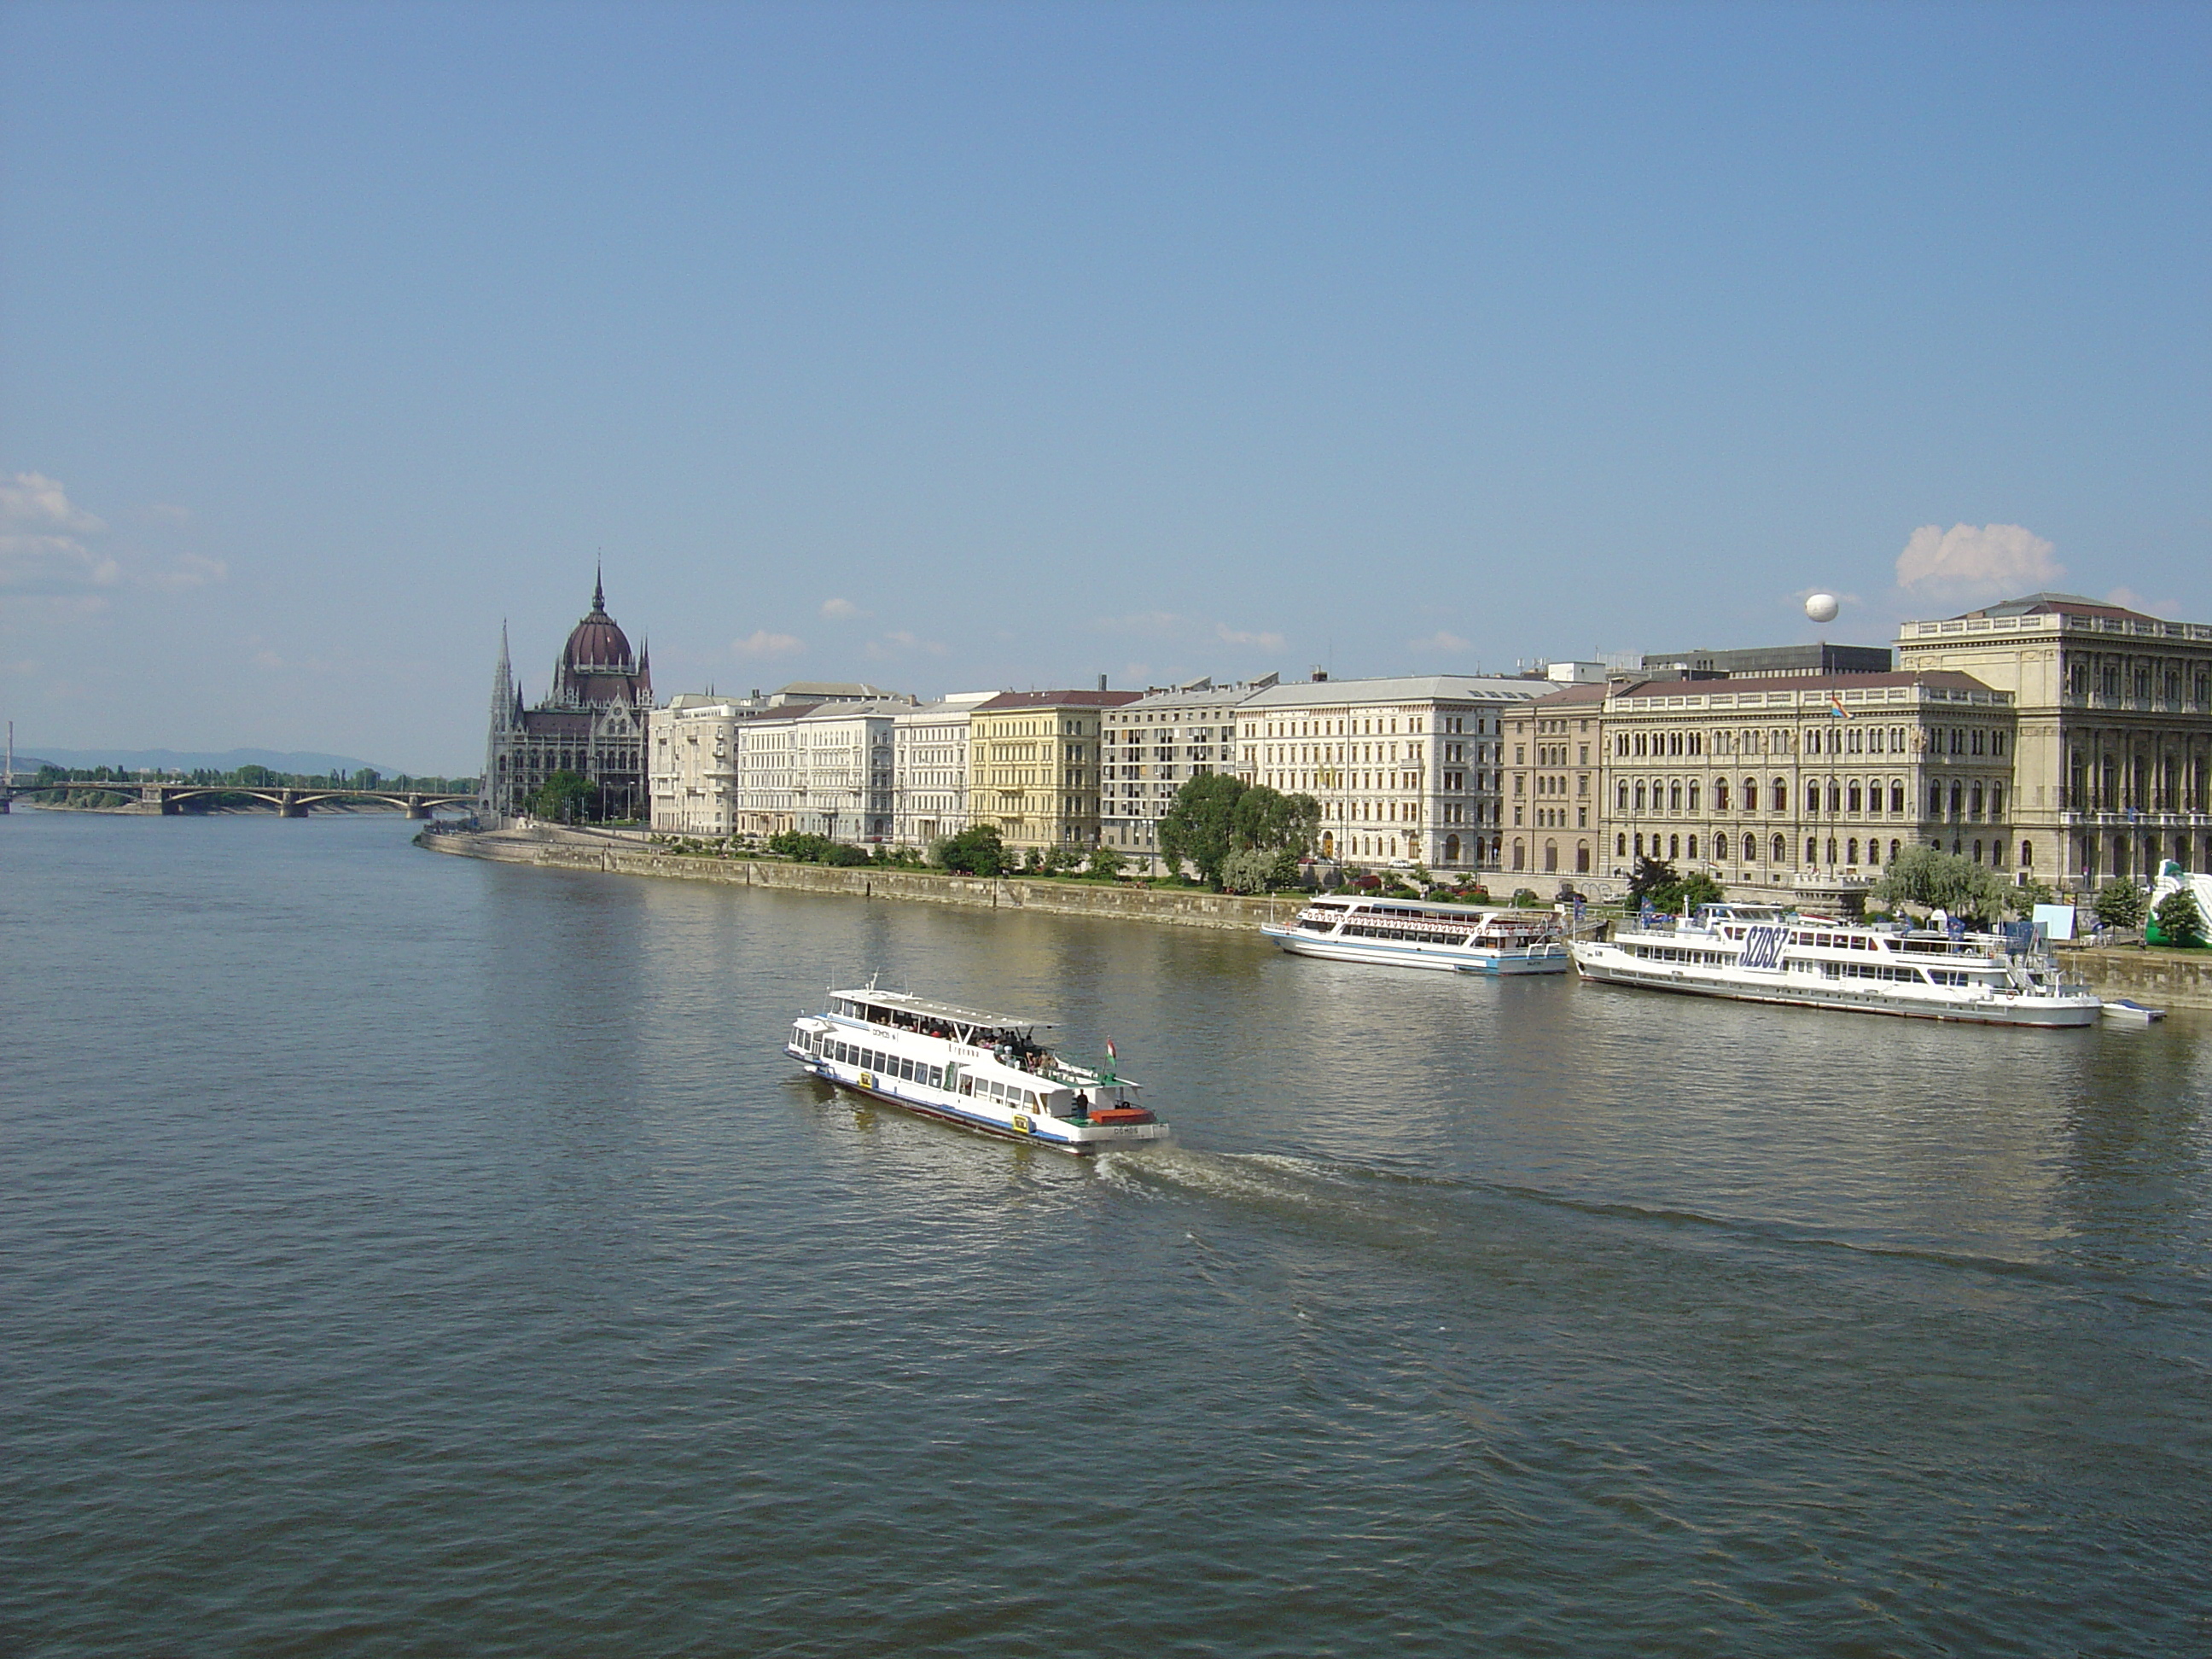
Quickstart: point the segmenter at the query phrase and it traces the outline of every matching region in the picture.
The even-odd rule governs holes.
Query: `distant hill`
[[[219,753],[174,751],[164,749],[130,750],[82,750],[44,748],[42,761],[61,768],[118,767],[131,770],[149,769],[189,772],[202,769],[228,773],[247,765],[258,765],[276,772],[313,776],[355,773],[372,768],[373,763],[350,757],[313,751],[276,751],[245,747]],[[42,760],[18,753],[15,763],[17,772],[35,771]],[[373,767],[381,776],[398,775],[398,769]]]

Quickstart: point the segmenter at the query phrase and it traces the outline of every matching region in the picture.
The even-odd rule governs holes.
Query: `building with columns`
[[[2008,874],[2044,875],[2018,830],[2014,781],[2017,719],[2012,695],[1952,670],[1747,679],[1613,681],[1602,702],[1598,830],[1606,887],[1616,891],[1644,855],[1709,874],[1742,896],[1775,897],[1775,888],[1826,899],[1863,890],[1905,846],[1926,843],[1972,858]],[[1583,718],[1583,708],[1562,703],[1530,711],[1535,719]]]
[[[1573,684],[1513,711],[1504,721],[1508,823],[1499,867],[1507,873],[1587,878],[1606,867],[1603,778],[1603,714],[1610,684],[1598,682]]]
[[[2149,876],[2169,857],[2196,872],[2212,868],[2212,625],[2163,621],[2136,611],[2074,595],[2039,592],[1948,618],[1904,623],[1895,642],[1899,667],[1958,671],[2008,694],[2017,708],[2018,747],[2014,769],[2014,848],[2039,872],[2092,889],[2110,878]]]

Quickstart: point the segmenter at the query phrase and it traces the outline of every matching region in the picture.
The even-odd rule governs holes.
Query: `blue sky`
[[[605,555],[611,608],[651,647],[661,691],[852,677],[916,690],[1255,674],[1510,668],[1516,659],[1811,638],[1798,599],[1816,586],[1846,596],[1832,637],[1881,642],[1894,623],[2035,585],[2130,596],[2164,614],[2212,621],[2212,10],[2186,6],[102,5],[0,6],[0,703],[25,744],[318,747],[421,769],[474,769],[501,619],[535,696]]]

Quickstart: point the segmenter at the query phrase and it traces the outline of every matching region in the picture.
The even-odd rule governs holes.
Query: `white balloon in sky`
[[[1826,623],[1834,620],[1839,612],[1839,603],[1835,596],[1824,592],[1815,592],[1805,600],[1804,611],[1808,618],[1817,623]]]

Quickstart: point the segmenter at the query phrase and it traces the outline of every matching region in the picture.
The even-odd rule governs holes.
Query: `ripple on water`
[[[1980,1034],[1297,962],[1228,936],[501,869],[414,853],[393,822],[0,820],[0,911],[19,971],[0,983],[12,1079],[0,1115],[13,1201],[1,1215],[3,1646],[42,1656],[141,1651],[885,1654],[2190,1653],[2207,1647],[2208,1203],[2205,1033]],[[1080,1049],[1113,1036],[1178,1130],[1176,1144],[1082,1162],[921,1123],[793,1078],[775,1052],[782,1024],[823,986],[880,966],[951,997],[1053,1012]]]

